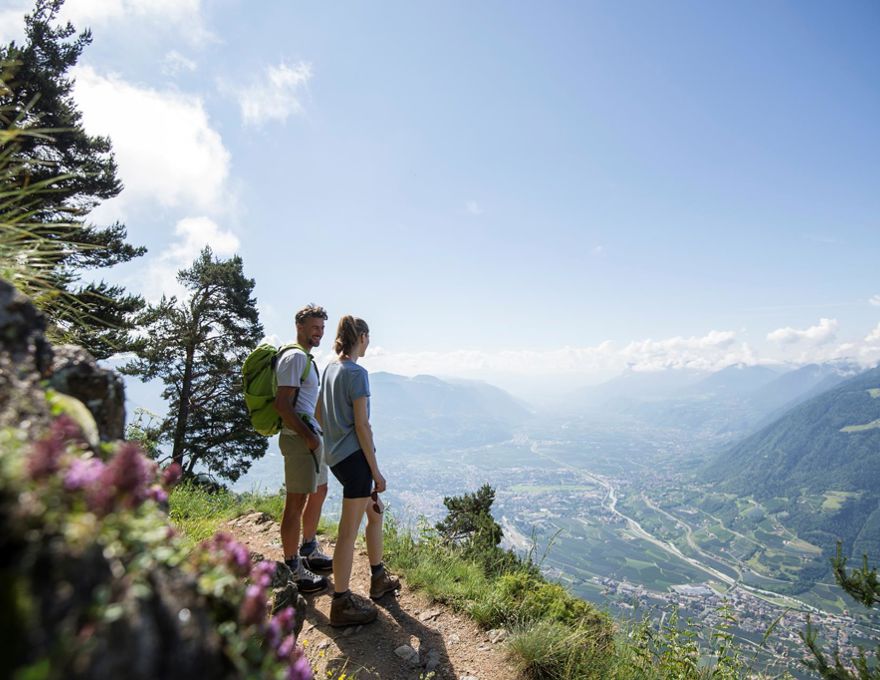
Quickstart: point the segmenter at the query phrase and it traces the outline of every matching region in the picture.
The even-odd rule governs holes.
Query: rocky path
[[[430,602],[423,594],[411,590],[402,577],[403,587],[397,596],[387,594],[379,603],[379,617],[376,622],[363,626],[339,629],[329,626],[330,591],[307,598],[309,606],[300,639],[313,666],[317,680],[337,680],[344,674],[345,679],[376,680],[515,680],[517,674],[504,649],[502,632],[482,630],[465,616],[457,614],[442,605]],[[254,513],[231,520],[227,525],[228,530],[252,551],[270,559],[281,559],[281,549],[278,523],[265,513]],[[365,595],[369,589],[369,568],[365,549],[356,550],[351,586],[353,591]],[[324,551],[332,555],[332,544],[323,544]]]

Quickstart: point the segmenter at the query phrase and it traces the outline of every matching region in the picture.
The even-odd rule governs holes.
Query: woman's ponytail
[[[369,333],[369,328],[366,322],[362,319],[354,317],[350,315],[345,315],[340,319],[334,344],[334,349],[337,355],[350,355],[361,334]]]

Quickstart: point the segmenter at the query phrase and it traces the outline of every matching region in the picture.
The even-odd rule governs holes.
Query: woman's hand
[[[378,493],[383,493],[386,489],[386,481],[383,475],[377,470],[373,475],[373,478],[375,486],[375,491]]]

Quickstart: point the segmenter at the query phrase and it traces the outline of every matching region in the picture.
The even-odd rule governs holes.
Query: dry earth
[[[300,639],[312,664],[317,680],[338,680],[344,672],[346,679],[369,680],[512,680],[518,676],[503,647],[504,631],[484,631],[464,615],[457,614],[441,604],[429,601],[424,594],[411,589],[401,577],[403,587],[397,595],[388,594],[378,602],[379,618],[370,625],[338,629],[328,625],[332,586],[331,575],[331,588],[324,593],[307,597],[309,607]],[[264,513],[252,513],[227,522],[227,529],[252,551],[268,559],[281,559],[281,548],[278,523]],[[356,552],[352,577],[352,590],[363,595],[369,591],[369,566],[365,551],[360,545]],[[332,554],[333,544],[324,542],[322,547],[326,553]],[[407,659],[405,645],[412,649]]]

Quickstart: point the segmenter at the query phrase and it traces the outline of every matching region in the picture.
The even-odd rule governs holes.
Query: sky
[[[295,310],[312,301],[327,307],[330,317],[320,360],[327,360],[337,319],[348,312],[369,321],[372,345],[364,363],[369,369],[489,380],[522,395],[601,381],[625,369],[698,368],[712,371],[733,363],[798,364],[847,357],[868,366],[880,361],[880,162],[880,3],[864,2],[484,2],[256,3],[237,0],[67,0],[63,15],[94,36],[75,71],[75,96],[88,131],[111,137],[125,190],[90,216],[98,224],[123,221],[133,244],[148,246],[148,255],[102,275],[152,299],[179,291],[174,276],[208,243],[218,256],[242,255],[268,336],[291,340]],[[0,39],[20,38],[28,1],[0,0]]]

